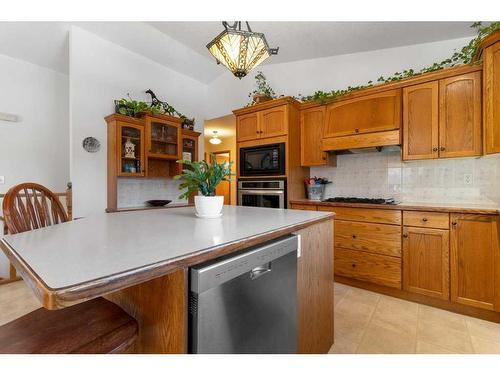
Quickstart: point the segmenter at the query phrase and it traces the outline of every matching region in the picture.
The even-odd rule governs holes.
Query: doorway
[[[216,195],[224,196],[224,205],[231,205],[231,183],[228,181],[223,181],[216,187]],[[225,163],[229,163],[231,159],[231,155],[229,150],[225,150],[223,151],[211,152],[211,163],[214,157],[218,164]]]

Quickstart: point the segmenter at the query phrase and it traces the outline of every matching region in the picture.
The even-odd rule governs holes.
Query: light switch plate
[[[5,184],[5,177],[4,176],[0,176],[0,184]]]

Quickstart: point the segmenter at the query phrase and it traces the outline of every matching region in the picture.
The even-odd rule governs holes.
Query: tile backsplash
[[[310,172],[311,176],[326,177],[334,182],[326,186],[325,197],[342,196],[353,196],[393,198],[401,201],[412,202],[451,203],[500,203],[500,155],[493,155],[476,158],[445,159],[402,162],[398,151],[343,155],[337,155],[337,167],[312,167]]]
[[[178,199],[180,192],[178,188],[180,182],[168,179],[118,178],[118,207],[120,208],[146,206],[146,200],[159,199],[171,200],[175,203],[184,203],[187,201]]]

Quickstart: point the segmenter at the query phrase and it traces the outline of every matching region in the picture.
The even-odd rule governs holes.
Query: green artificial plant
[[[256,96],[261,95],[267,98],[271,99],[275,99],[276,95],[274,91],[269,84],[264,74],[260,71],[258,71],[255,77],[255,81],[256,87],[253,91],[248,94],[248,97],[253,99],[252,104],[256,104]]]
[[[194,193],[198,191],[204,196],[215,196],[216,187],[223,181],[231,181],[231,176],[234,175],[231,171],[231,167],[234,161],[229,162],[217,163],[215,156],[212,153],[209,158],[213,161],[209,164],[204,160],[198,162],[194,162],[183,160],[178,160],[177,162],[187,166],[188,168],[183,169],[181,174],[174,176],[174,179],[183,181],[179,186],[179,190],[185,190],[179,197],[179,199],[186,199]]]
[[[143,101],[139,101],[131,99],[127,93],[128,98],[122,98],[116,102],[116,112],[127,116],[136,117],[140,117],[141,115],[146,113],[155,115],[161,113],[161,105],[150,105]]]

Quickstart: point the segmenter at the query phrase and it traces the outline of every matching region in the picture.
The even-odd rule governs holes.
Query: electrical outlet
[[[4,176],[0,176],[0,184],[5,184],[5,177]]]
[[[473,178],[472,174],[464,174],[464,185],[472,185],[473,179]]]

